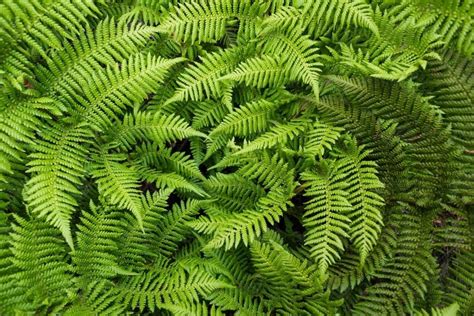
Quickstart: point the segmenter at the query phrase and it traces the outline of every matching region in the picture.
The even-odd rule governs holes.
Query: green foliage
[[[256,0],[4,0],[0,2],[0,315],[7,315],[309,315],[472,315],[474,311],[474,208],[474,129],[472,0]]]

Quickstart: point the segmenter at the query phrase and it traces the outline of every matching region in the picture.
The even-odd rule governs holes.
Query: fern
[[[303,219],[303,223],[307,229],[305,244],[311,247],[310,249],[312,257],[317,261],[321,275],[324,275],[328,267],[341,257],[339,252],[344,250],[343,239],[348,237],[350,219],[348,215],[351,205],[348,200],[349,193],[345,190],[347,186],[339,180],[345,176],[342,172],[341,167],[335,161],[321,163],[320,169],[317,173],[309,172],[302,174],[302,179],[309,182],[310,186],[305,193],[311,199],[306,206],[306,211]]]
[[[378,0],[113,0],[5,0],[0,2],[0,315],[123,315],[127,314],[200,315],[472,315],[473,309],[472,253],[474,162],[472,75],[472,1]]]

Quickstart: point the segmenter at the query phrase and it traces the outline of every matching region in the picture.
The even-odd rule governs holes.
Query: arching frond
[[[305,195],[311,198],[307,203],[305,207],[306,211],[303,218],[303,224],[307,230],[304,243],[310,247],[311,256],[314,257],[318,265],[321,275],[325,274],[328,267],[340,258],[340,253],[344,248],[343,240],[349,236],[348,232],[350,229],[350,219],[348,215],[351,209],[351,205],[348,200],[349,196],[345,183],[339,180],[345,176],[340,165],[334,161],[323,161],[321,164],[317,173],[311,172],[302,173],[302,180],[309,182],[309,186],[306,190]]]

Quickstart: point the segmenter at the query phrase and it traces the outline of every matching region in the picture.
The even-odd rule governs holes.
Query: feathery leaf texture
[[[1,0],[0,5],[0,315],[250,315],[474,315],[474,207],[473,0],[113,0]]]

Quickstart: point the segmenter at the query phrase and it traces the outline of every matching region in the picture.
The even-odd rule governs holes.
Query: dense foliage
[[[123,315],[127,313],[163,315],[470,315],[474,314],[474,178],[473,5],[471,0],[194,0],[0,0],[0,315]]]

